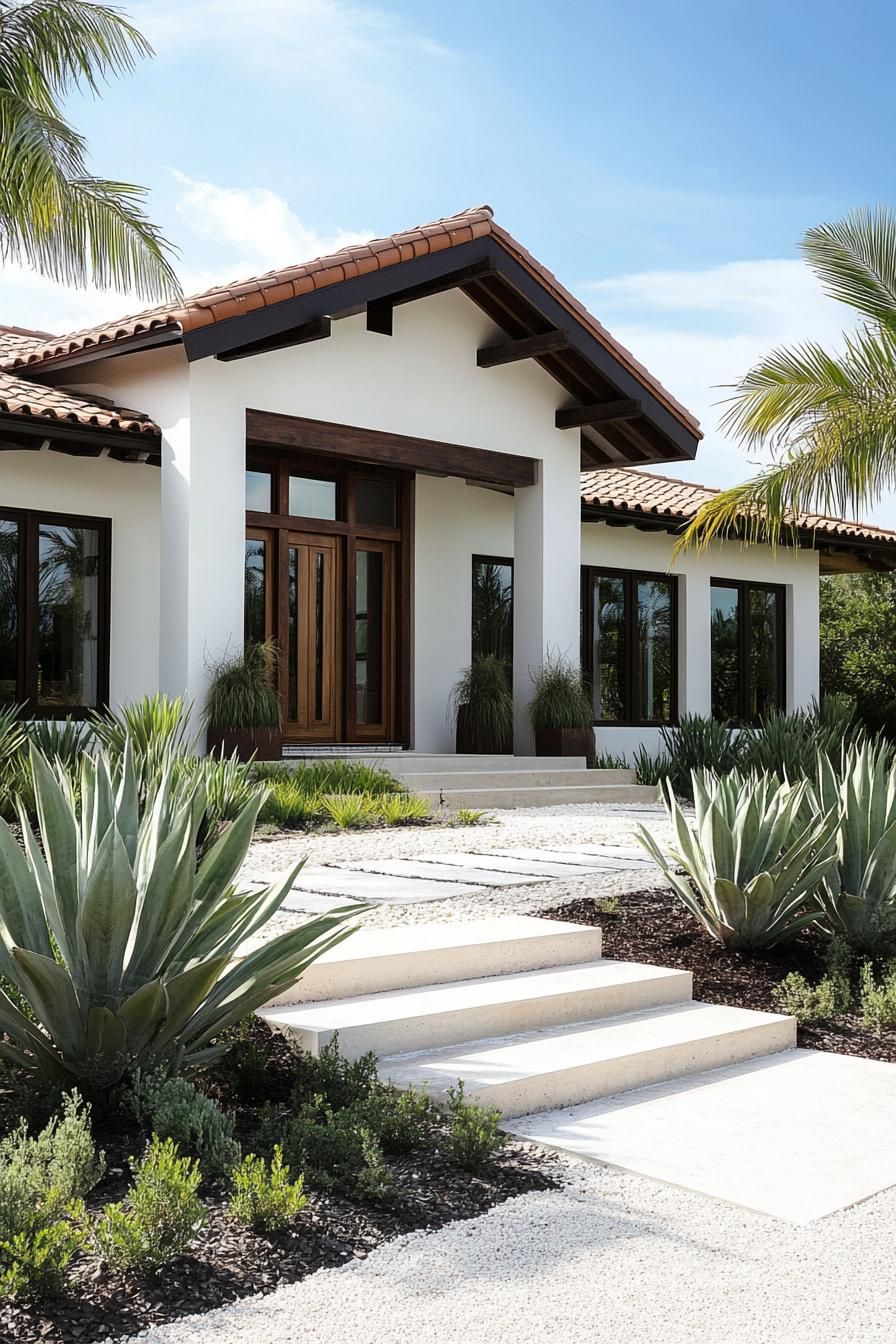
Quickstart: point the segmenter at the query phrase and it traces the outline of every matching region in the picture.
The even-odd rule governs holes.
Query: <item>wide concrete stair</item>
[[[380,1059],[380,1074],[402,1088],[425,1087],[436,1104],[446,1103],[448,1089],[463,1079],[468,1100],[497,1106],[507,1118],[579,1103],[774,1053],[794,1046],[797,1026],[791,1017],[692,1001],[691,973],[602,958],[599,929],[522,915],[467,923],[410,926],[355,934],[312,966],[285,1001],[261,1010],[260,1016],[312,1054],[337,1038],[340,1051],[350,1059],[372,1050]]]
[[[549,806],[572,803],[651,803],[657,801],[657,788],[635,784],[635,771],[627,769],[588,770],[585,757],[468,756],[397,751],[352,755],[353,759],[386,769],[415,793],[422,796],[433,805],[451,808],[494,809]]]

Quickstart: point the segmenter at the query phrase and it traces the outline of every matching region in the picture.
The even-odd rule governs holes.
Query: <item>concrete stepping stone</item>
[[[420,860],[381,860],[352,866],[357,870],[418,878],[422,880],[439,881],[470,882],[487,886],[499,887],[528,884],[532,879],[532,873],[511,873],[493,868],[482,855],[470,854],[430,856]]]
[[[590,877],[599,871],[593,861],[580,864],[570,861],[547,857],[543,851],[538,849],[512,849],[480,854],[476,856],[481,863],[487,863],[490,869],[511,873],[525,873],[536,879]]]
[[[484,889],[476,885],[392,875],[344,867],[306,867],[301,872],[292,890],[296,893],[310,892],[325,895],[338,895],[360,901],[375,903],[410,903],[446,899],[452,897],[481,894]]]
[[[508,1122],[503,1128],[524,1139],[636,1173],[799,1224],[819,1219],[896,1184],[896,1147],[893,1143],[893,1116],[896,1111],[896,1064],[797,1048],[763,1058]]]
[[[559,862],[588,868],[594,872],[619,871],[651,866],[650,860],[644,861],[629,853],[622,851],[616,853],[608,852],[604,854],[582,849],[539,848],[538,852],[545,861]]]

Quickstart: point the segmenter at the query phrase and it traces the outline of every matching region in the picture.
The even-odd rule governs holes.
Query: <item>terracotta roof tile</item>
[[[132,432],[137,435],[155,438],[160,434],[159,427],[142,413],[115,406],[99,404],[87,398],[60,388],[53,388],[19,378],[7,372],[0,371],[0,412],[33,418],[43,418],[58,422],[67,422],[93,428]]]
[[[581,474],[581,495],[585,504],[617,513],[656,517],[685,522],[693,518],[702,504],[720,492],[715,488],[628,468],[609,468]],[[797,527],[834,539],[896,545],[896,532],[853,521],[806,513],[798,518]]]
[[[140,335],[170,329],[174,335],[227,319],[265,303],[270,304],[291,297],[287,285],[292,284],[295,296],[341,282],[347,275],[362,275],[491,235],[571,313],[693,433],[700,434],[697,420],[605,329],[565,287],[505,230],[495,223],[491,207],[484,205],[365,244],[352,244],[331,255],[188,297],[179,304],[154,308],[111,323],[50,339],[33,347],[18,351],[5,361],[8,368],[38,367],[52,360],[100,344],[111,344]]]

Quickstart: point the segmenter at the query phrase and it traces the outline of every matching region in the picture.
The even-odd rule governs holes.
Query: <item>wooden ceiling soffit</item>
[[[246,413],[246,437],[252,445],[270,446],[412,470],[417,470],[510,487],[524,487],[535,483],[537,462],[532,458],[453,443],[387,433],[365,428],[248,409]]]
[[[331,333],[331,318],[327,315],[321,315],[295,328],[218,353],[215,358],[223,362],[228,362],[328,338]]]

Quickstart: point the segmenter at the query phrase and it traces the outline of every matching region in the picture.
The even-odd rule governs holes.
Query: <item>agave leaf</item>
[[[79,958],[82,951],[78,944],[77,929],[80,869],[77,822],[73,806],[64,796],[57,780],[39,752],[32,747],[30,757],[38,821],[54,895],[58,926],[54,931],[64,959],[68,962]]]
[[[124,956],[132,930],[136,903],[136,890],[133,873],[125,846],[113,819],[98,846],[85,886],[80,912],[80,936],[85,949],[85,969],[93,998],[117,998],[122,980]]]
[[[262,799],[260,794],[244,808],[213,845],[203,859],[196,877],[195,900],[201,905],[231,885],[243,863],[251,841]]]
[[[168,998],[162,981],[158,979],[145,983],[120,1005],[118,1015],[126,1028],[129,1053],[137,1058],[147,1050],[168,1014]]]
[[[171,820],[169,833],[159,845],[153,843],[154,863],[147,873],[138,872],[138,897],[132,936],[126,955],[126,987],[136,986],[141,980],[157,978],[191,911],[195,868],[196,826],[191,805],[184,805]],[[161,818],[154,808],[152,825],[161,824]],[[145,876],[145,886],[140,887],[140,878]]]
[[[82,1015],[77,995],[68,971],[54,960],[22,948],[15,948],[12,954],[17,970],[17,978],[37,1012],[42,1023],[52,1040],[62,1053],[77,1058],[83,1042]]]
[[[105,1073],[111,1074],[113,1078],[121,1074],[126,1064],[128,1040],[126,1028],[121,1018],[105,1006],[93,1004],[88,1011],[84,1041],[87,1059],[93,1062],[94,1077],[100,1078]]]
[[[35,874],[5,821],[0,821],[0,969],[8,976],[13,974],[10,953],[12,946],[25,947],[49,957],[53,954]]]
[[[175,976],[165,984],[167,1007],[166,1017],[157,1037],[157,1043],[161,1048],[175,1037],[181,1035],[186,1025],[206,1000],[229,963],[229,957],[218,957],[202,963]]]

